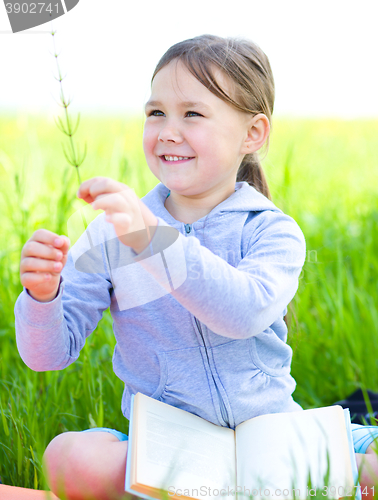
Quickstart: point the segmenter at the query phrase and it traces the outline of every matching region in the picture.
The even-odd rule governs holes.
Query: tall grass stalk
[[[64,78],[62,76],[59,65],[55,41],[55,34],[58,32],[52,28],[51,34],[53,38],[54,54],[57,66],[59,78],[53,77],[60,82],[60,98],[65,112],[66,124],[66,129],[63,122],[59,116],[58,119],[59,123],[55,122],[58,127],[69,139],[70,152],[67,152],[63,144],[62,144],[64,155],[68,163],[75,167],[76,172],[77,172],[79,187],[82,183],[79,170],[80,165],[83,163],[87,153],[87,144],[85,141],[85,146],[83,154],[81,155],[76,151],[73,139],[73,136],[77,130],[80,120],[80,113],[79,113],[77,122],[74,128],[72,124],[68,112],[68,107],[72,100],[66,100],[64,95],[62,82]],[[84,214],[82,208],[79,209],[85,231],[87,229],[88,225]],[[86,231],[90,246],[90,248],[94,248],[91,235],[89,231]]]
[[[68,112],[68,107],[72,100],[66,100],[64,95],[62,82],[64,78],[61,74],[58,59],[59,54],[56,53],[55,34],[58,32],[52,28],[51,34],[53,38],[54,54],[57,66],[59,78],[54,77],[60,84],[60,98],[65,112],[66,124],[66,128],[60,117],[58,117],[59,123],[55,122],[57,126],[69,139],[70,152],[66,152],[64,145],[62,144],[64,155],[68,163],[75,167],[77,173],[79,185],[82,183],[80,176],[79,167],[83,163],[87,153],[87,145],[86,141],[84,151],[81,156],[78,151],[76,151],[73,139],[73,136],[77,130],[80,120],[80,113],[79,113],[77,122],[74,128],[72,124]]]

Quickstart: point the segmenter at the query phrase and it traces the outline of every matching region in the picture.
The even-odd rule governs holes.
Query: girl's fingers
[[[58,280],[64,266],[65,262],[54,263],[50,261],[48,266],[46,264],[47,260],[41,265],[24,263],[20,271],[20,279],[21,283],[25,288],[29,289],[35,289],[39,284],[47,283],[53,280],[56,282]],[[57,268],[53,264],[58,264]],[[33,260],[39,260],[37,259],[30,259]]]
[[[49,258],[54,258],[53,250],[55,249],[60,250],[63,254],[67,254],[70,244],[69,238],[63,235],[61,236],[45,229],[39,229],[34,232],[32,236],[25,244],[22,249],[21,255],[21,259],[27,256],[43,256]]]
[[[108,193],[117,192],[124,190],[128,188],[125,184],[121,183],[109,178],[103,177],[95,177],[86,181],[81,184],[77,193],[77,196],[82,199],[88,203],[92,203],[99,195]]]
[[[20,279],[22,286],[28,289],[33,289],[36,285],[49,281],[52,277],[50,273],[42,273],[28,272],[22,274]]]
[[[22,285],[26,288],[31,289],[35,288],[36,285],[47,282],[51,280],[53,275],[52,273],[40,272],[41,273],[33,272],[22,273],[20,280]]]
[[[93,178],[82,182],[77,192],[77,196],[87,202],[90,203],[96,198],[89,193],[90,189],[94,183],[101,179],[100,177],[95,177]]]
[[[95,177],[82,183],[77,193],[78,197],[91,204],[94,211],[102,210],[106,212],[106,221],[118,225],[117,230],[122,234],[129,229],[132,223],[133,226],[132,230],[136,231],[144,228],[143,219],[139,198],[133,189],[126,185],[109,178],[101,177]]]
[[[36,273],[41,273],[46,272],[54,274],[59,274],[63,267],[63,263],[61,261],[46,259],[42,259],[31,257],[23,258],[20,268],[22,275],[29,272]]]
[[[47,259],[54,260],[60,260],[66,256],[68,252],[69,244],[66,240],[60,237],[64,243],[57,245],[49,244],[45,244],[38,241],[32,240],[27,241],[24,246],[21,253],[21,263],[26,257],[31,257]]]
[[[130,209],[126,199],[121,193],[111,193],[113,194],[99,195],[96,199],[91,205],[94,210],[99,210],[101,209],[107,212],[128,212]]]
[[[63,240],[63,244],[62,245],[58,247],[63,253],[65,255],[67,254],[71,244],[70,241],[70,240],[67,236],[63,235],[58,237]]]
[[[24,245],[21,252],[20,269],[20,280],[22,285],[35,300],[44,301],[46,298],[51,301],[52,293],[55,297],[59,286],[60,275],[67,261],[70,242],[68,237],[43,229],[36,230],[28,241]]]

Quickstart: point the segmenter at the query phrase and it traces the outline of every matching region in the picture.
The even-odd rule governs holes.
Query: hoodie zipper
[[[217,385],[212,372],[210,368],[210,370],[212,377],[217,393],[220,405],[220,408],[222,416],[227,425],[227,427],[230,427],[226,408],[224,402]],[[203,341],[209,366],[210,367],[210,366],[209,357],[207,349],[201,327],[199,322],[195,316],[194,318],[195,320],[201,336]]]
[[[223,399],[221,395],[213,374],[211,370],[211,366],[209,361],[209,357],[206,344],[204,338],[200,324],[196,317],[194,317],[195,320],[199,331],[202,338],[205,349],[209,367],[212,377],[217,393],[220,406],[221,413],[223,419],[227,425],[227,427],[230,427],[227,411]],[[190,234],[192,229],[192,228],[191,224],[184,224],[185,228],[186,234]]]

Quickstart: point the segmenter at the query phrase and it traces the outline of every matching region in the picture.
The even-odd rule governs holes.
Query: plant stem
[[[79,171],[79,167],[83,162],[86,155],[86,144],[85,147],[85,151],[83,155],[79,160],[76,155],[75,146],[73,140],[73,136],[77,129],[80,119],[80,113],[75,129],[73,130],[72,126],[68,112],[68,107],[71,101],[67,101],[64,95],[62,82],[63,78],[60,69],[58,61],[58,55],[56,52],[55,38],[56,31],[52,30],[53,41],[54,47],[54,56],[56,61],[59,77],[60,88],[61,92],[60,96],[63,107],[64,107],[66,120],[67,129],[65,129],[63,124],[60,118],[59,119],[60,126],[57,125],[59,129],[69,137],[71,152],[71,157],[68,157],[64,149],[64,153],[68,162],[72,165],[76,167],[78,177],[79,185],[81,184],[81,180]]]
[[[68,155],[63,147],[64,154],[68,162],[76,168],[79,185],[82,183],[79,171],[79,167],[83,162],[85,158],[87,150],[85,145],[84,153],[80,159],[77,157],[73,140],[73,136],[78,127],[80,119],[80,112],[79,114],[77,124],[73,130],[68,111],[68,107],[71,101],[66,101],[63,90],[62,79],[63,81],[58,61],[58,54],[56,53],[55,36],[56,32],[52,27],[52,32],[54,48],[54,58],[55,56],[58,71],[59,79],[55,78],[60,82],[60,98],[65,111],[67,130],[65,127],[60,117],[58,118],[59,122],[58,127],[63,133],[69,137],[69,142],[71,150],[71,156]],[[87,229],[88,225],[85,219],[85,217],[80,207],[80,212],[85,230]],[[93,248],[92,240],[88,231],[87,234],[91,248]]]

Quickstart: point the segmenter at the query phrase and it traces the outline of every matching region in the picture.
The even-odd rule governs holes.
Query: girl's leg
[[[63,492],[68,500],[91,500],[95,499],[108,500],[117,500],[123,497],[124,492],[126,460],[128,441],[121,441],[113,434],[106,432],[66,432],[55,437],[49,444],[46,449],[43,457],[46,464],[49,485],[52,491],[58,496]]]

